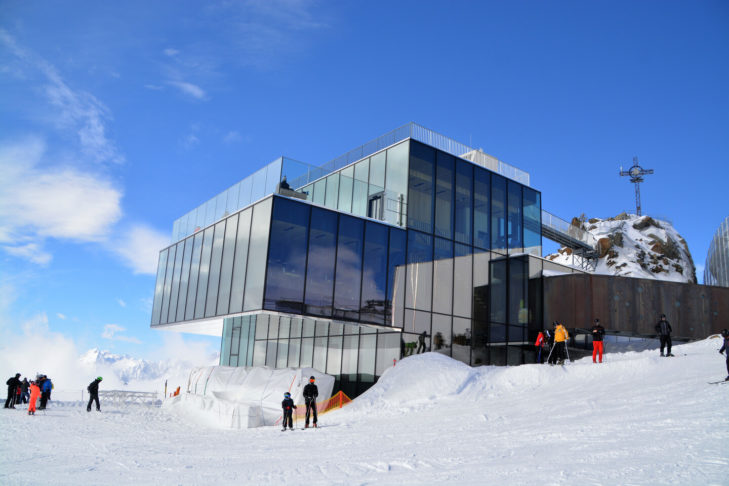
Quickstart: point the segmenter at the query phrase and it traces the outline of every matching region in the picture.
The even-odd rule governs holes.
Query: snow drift
[[[289,391],[296,405],[304,403],[303,390],[311,375],[315,377],[319,393],[318,401],[326,400],[331,396],[335,380],[332,376],[318,372],[312,368],[295,368],[277,369],[265,367],[243,367],[210,366],[194,368],[190,372],[186,388],[179,396],[165,402],[166,408],[198,424],[215,428],[230,429],[252,428],[276,424],[281,418],[281,404],[284,392]]]

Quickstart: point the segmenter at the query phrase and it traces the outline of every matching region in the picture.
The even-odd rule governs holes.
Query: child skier
[[[293,431],[293,422],[292,417],[293,409],[297,408],[293,401],[289,392],[284,392],[284,400],[282,401],[283,417],[283,426],[282,431],[285,431],[288,423],[289,429]]]
[[[35,381],[30,381],[30,398],[28,410],[28,415],[34,415],[36,410],[36,403],[41,393],[40,387],[36,383]]]

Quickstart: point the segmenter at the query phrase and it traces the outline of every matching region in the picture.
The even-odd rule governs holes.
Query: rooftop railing
[[[595,249],[597,245],[597,240],[593,234],[580,228],[542,209],[542,226],[548,228],[562,236],[567,238],[563,241],[559,241],[559,243],[567,244],[567,240],[575,240],[592,249]]]

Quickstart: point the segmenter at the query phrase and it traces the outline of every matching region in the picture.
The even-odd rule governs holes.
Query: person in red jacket
[[[536,362],[542,364],[543,364],[544,360],[543,358],[542,351],[544,347],[548,346],[549,333],[546,329],[541,331],[540,331],[534,344],[536,348],[537,354],[537,358]]]
[[[41,391],[39,387],[35,382],[36,381],[31,381],[30,386],[30,397],[28,411],[28,415],[34,415],[36,410],[36,403],[38,399],[41,394]]]

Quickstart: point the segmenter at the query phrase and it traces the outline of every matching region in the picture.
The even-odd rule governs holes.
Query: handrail
[[[558,233],[565,235],[570,238],[581,242],[591,247],[591,248],[596,249],[598,241],[596,237],[591,233],[580,228],[542,209],[542,225],[547,227]]]

